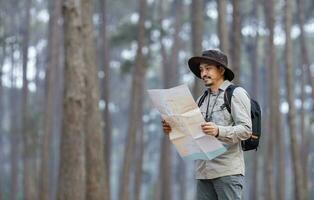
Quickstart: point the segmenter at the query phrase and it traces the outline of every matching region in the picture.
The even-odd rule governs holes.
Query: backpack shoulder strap
[[[231,112],[231,99],[234,91],[238,86],[232,84],[228,86],[225,91],[224,96],[224,102],[227,109],[230,114]]]
[[[208,94],[208,90],[205,90],[204,94],[201,96],[198,102],[198,107],[202,107],[201,106],[203,103],[205,99]]]

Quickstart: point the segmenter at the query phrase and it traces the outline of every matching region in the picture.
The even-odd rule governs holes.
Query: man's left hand
[[[202,130],[205,134],[210,135],[217,137],[219,133],[219,131],[218,127],[215,123],[211,122],[204,122],[206,123],[202,123],[201,126]]]

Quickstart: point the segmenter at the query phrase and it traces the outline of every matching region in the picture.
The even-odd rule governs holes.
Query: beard
[[[202,78],[205,83],[205,86],[208,87],[212,86],[213,84],[211,77],[207,76],[205,76]]]
[[[211,82],[209,83],[205,83],[206,88],[207,87],[210,87],[214,84]]]

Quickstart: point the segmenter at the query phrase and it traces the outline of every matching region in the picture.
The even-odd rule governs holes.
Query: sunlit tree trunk
[[[107,0],[100,0],[101,13],[102,17],[101,32],[102,36],[102,43],[101,50],[103,57],[100,62],[102,66],[102,69],[105,75],[103,79],[102,88],[102,98],[105,102],[106,104],[105,108],[103,112],[104,128],[103,130],[104,134],[104,156],[106,172],[106,180],[104,180],[108,183],[107,185],[108,197],[111,197],[110,186],[111,159],[112,127],[111,117],[109,109],[110,97],[110,70],[109,63],[110,59],[109,52],[109,40],[107,36],[108,31],[107,28]]]
[[[204,0],[193,0],[191,3],[191,14],[190,12],[191,18],[191,26],[192,52],[193,56],[200,56],[203,50],[202,44],[203,40],[204,24],[203,13],[204,15]],[[196,77],[195,78],[194,85],[192,93],[193,93],[194,97],[195,98],[196,98],[201,95],[203,86],[202,81]]]
[[[228,55],[229,53],[229,38],[228,29],[227,16],[226,18],[227,12],[227,2],[229,1],[223,0],[217,0],[218,8],[218,23],[217,21],[218,27],[219,46],[219,47],[221,51],[222,51]]]
[[[58,192],[58,200],[85,200],[85,190],[86,186],[85,171],[85,144],[84,140],[85,104],[86,95],[85,88],[85,83],[84,79],[85,75],[82,44],[82,35],[81,30],[82,28],[80,0],[65,0],[63,6],[64,28],[65,67],[64,78],[65,82],[64,89],[64,110],[60,149],[60,166]]]
[[[136,138],[137,138],[137,133],[140,127],[139,126],[140,123],[139,120],[142,120],[142,105],[137,103],[141,101],[139,99],[143,97],[143,93],[144,85],[146,70],[144,49],[145,41],[145,28],[144,24],[146,17],[147,7],[146,0],[138,0],[139,10],[138,35],[137,41],[138,43],[135,66],[133,72],[133,76],[131,94],[130,108],[129,119],[129,128],[126,130],[129,130],[126,141],[126,146],[124,156],[122,171],[120,181],[120,185],[119,200],[128,200],[130,197],[129,189],[130,187],[131,165],[134,158]]]
[[[266,195],[266,199],[271,200],[275,200],[276,197],[274,167],[275,146],[276,132],[276,119],[272,117],[275,113],[277,108],[275,108],[275,102],[273,99],[274,92],[279,93],[274,87],[275,82],[274,78],[276,78],[274,74],[273,74],[277,65],[275,61],[276,59],[274,45],[274,26],[275,22],[274,9],[274,5],[273,0],[269,0],[265,2],[265,7],[264,11],[268,29],[269,31],[268,40],[267,38],[268,44],[267,52],[268,58],[268,75],[269,79],[268,83],[269,93],[270,93],[268,101],[268,105],[270,105],[269,112],[269,119],[270,117],[269,126],[268,145],[268,149],[267,153],[268,157],[266,164],[267,173],[266,184],[267,191]]]
[[[231,38],[230,53],[231,57],[230,61],[230,66],[235,74],[234,83],[239,84],[240,82],[240,75],[241,55],[241,23],[240,2],[242,1],[236,0],[232,0],[233,9],[232,20],[233,18],[232,25]]]
[[[297,139],[297,133],[298,133],[296,125],[296,110],[294,102],[295,102],[294,86],[293,82],[294,78],[294,72],[292,58],[292,41],[291,37],[292,17],[292,0],[285,0],[285,7],[284,11],[285,17],[285,33],[286,37],[285,50],[286,77],[287,94],[289,106],[288,118],[290,135],[291,149],[292,159],[293,171],[295,187],[295,199],[304,200],[305,189],[303,185],[303,176],[301,164],[301,159],[300,148]]]

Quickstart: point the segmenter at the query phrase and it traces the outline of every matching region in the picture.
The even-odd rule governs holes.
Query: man
[[[243,152],[241,146],[241,141],[250,138],[252,130],[250,111],[250,100],[246,91],[242,88],[238,87],[234,90],[231,105],[231,115],[228,111],[224,102],[224,93],[226,89],[231,83],[234,77],[234,73],[228,68],[228,61],[227,57],[223,52],[216,50],[207,50],[202,53],[202,56],[191,57],[188,62],[190,70],[199,78],[203,80],[206,87],[207,87],[208,93],[200,107],[201,112],[206,122],[200,125],[204,133],[211,137],[214,136],[227,147],[227,151],[221,155],[212,160],[196,160],[197,197],[197,200],[236,200],[241,199],[244,182],[245,169]],[[171,126],[164,120],[162,121],[163,129],[165,134],[171,134]]]

